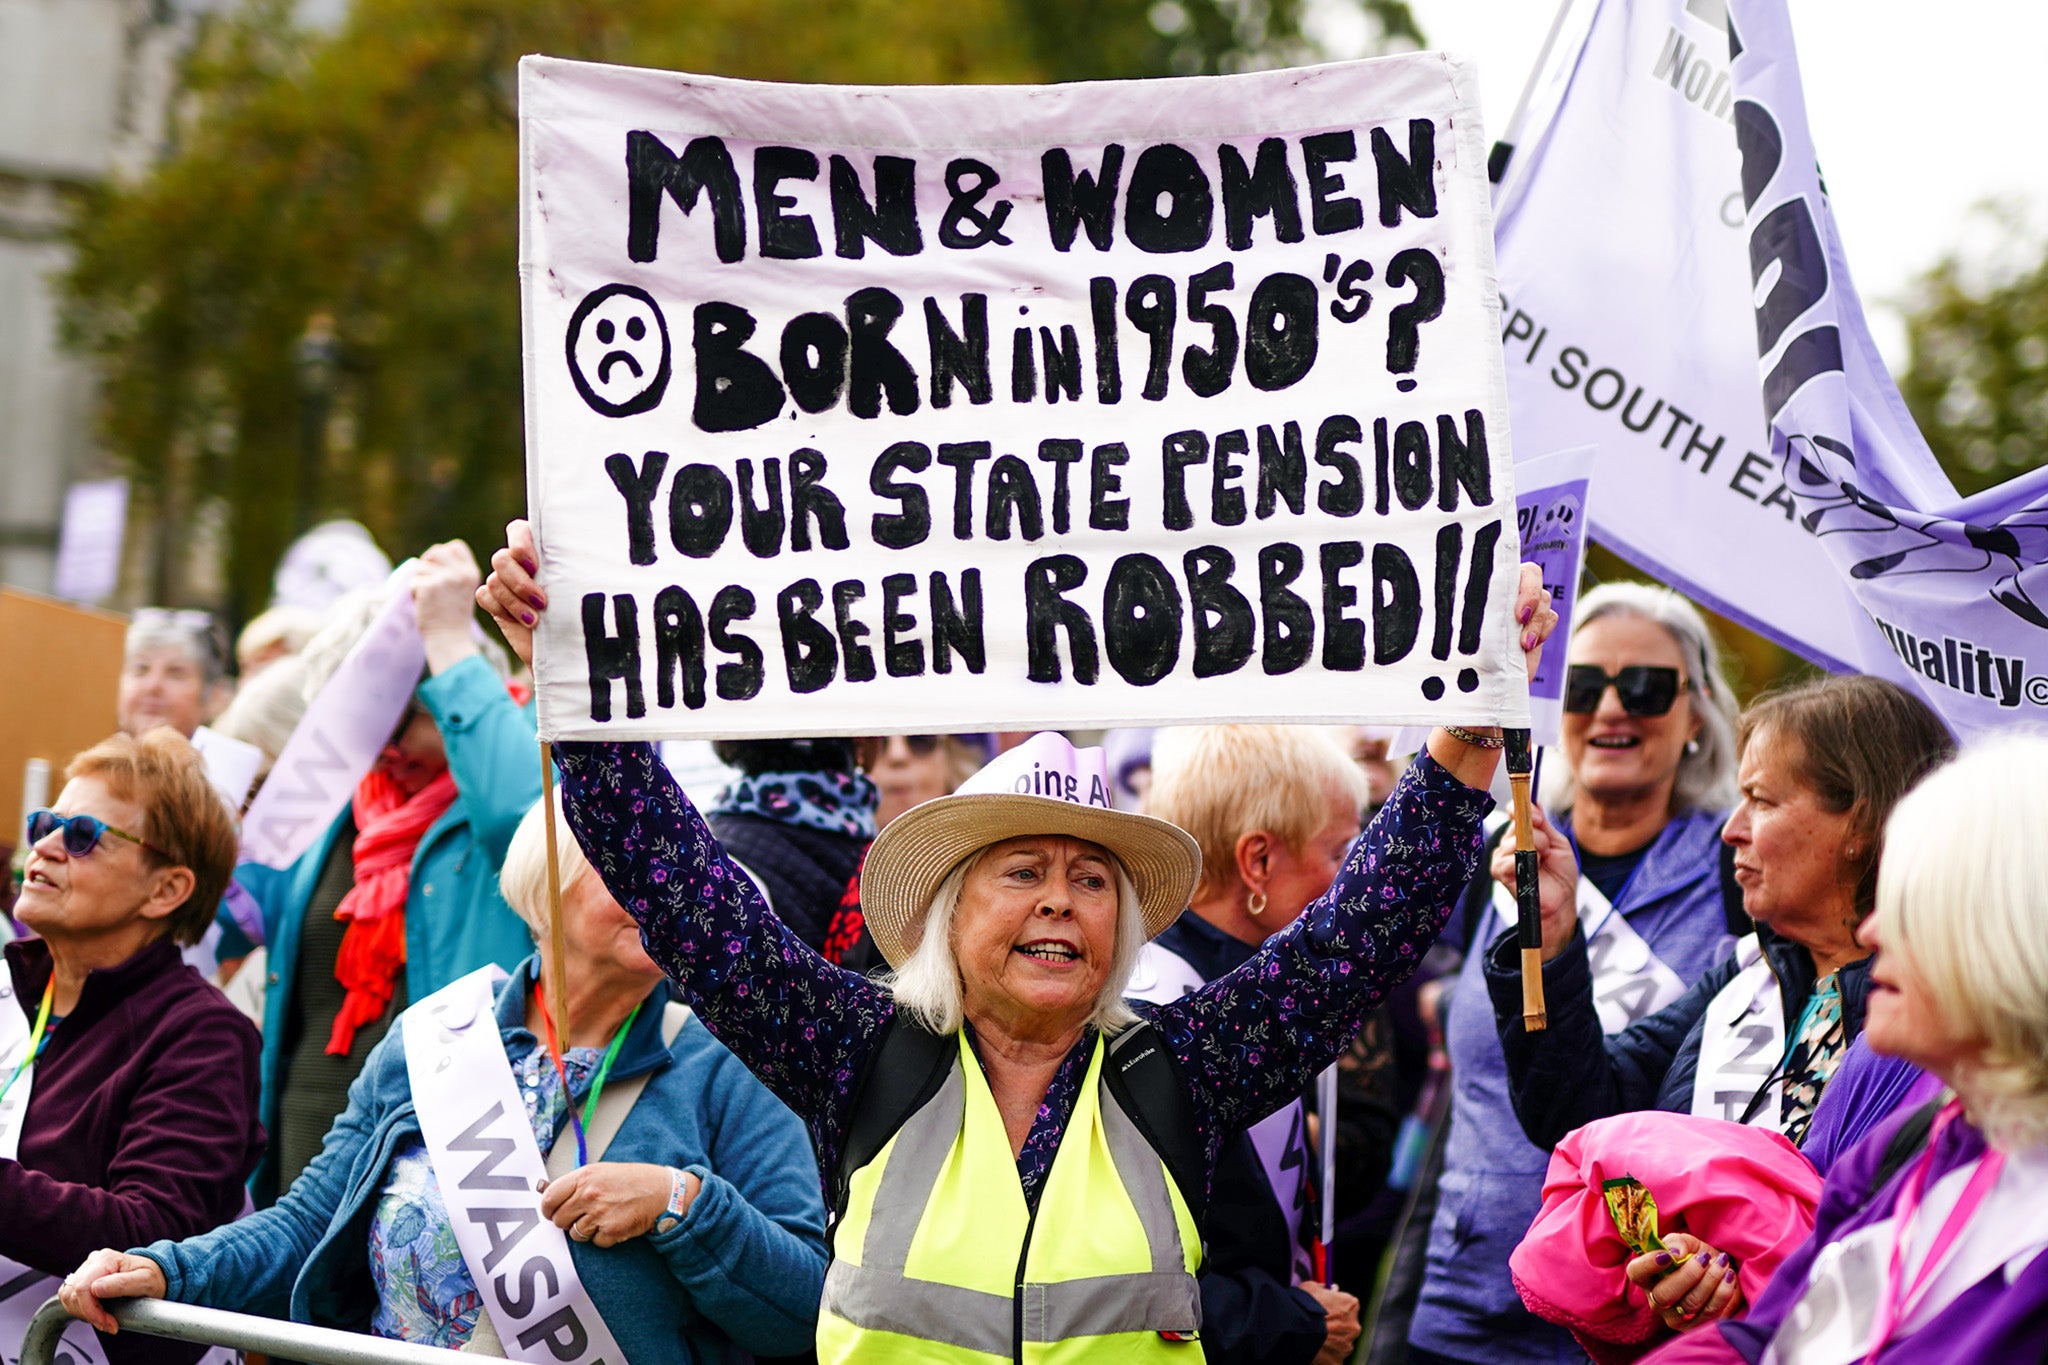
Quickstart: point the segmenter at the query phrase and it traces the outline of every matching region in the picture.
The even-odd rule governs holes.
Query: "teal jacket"
[[[423,683],[418,693],[442,734],[458,798],[423,835],[413,857],[406,905],[407,999],[418,1000],[483,965],[494,963],[509,969],[531,953],[531,934],[498,893],[498,875],[511,838],[524,814],[539,799],[541,785],[535,723],[480,656],[460,663]],[[276,1130],[282,1054],[305,908],[349,813],[344,809],[321,837],[293,864],[281,870],[245,862],[235,876],[262,908],[268,953],[261,1073],[261,1119],[267,1132]],[[266,1152],[249,1184],[258,1206],[269,1205],[278,1195],[275,1147]],[[221,958],[244,955],[254,947],[223,908]]]
[[[661,1038],[662,1008],[672,996],[663,981],[628,1029],[611,1076],[649,1078],[603,1157],[607,1162],[644,1162],[692,1170],[703,1184],[682,1221],[608,1248],[573,1241],[569,1248],[579,1277],[626,1357],[640,1365],[739,1365],[747,1356],[797,1354],[811,1345],[827,1259],[824,1212],[814,1156],[802,1125],[701,1023],[691,1018],[666,1046]],[[163,1269],[169,1299],[365,1333],[377,1304],[367,1253],[370,1221],[387,1182],[394,1151],[420,1133],[403,1046],[408,1011],[372,1051],[318,1157],[278,1203],[198,1237],[138,1249]],[[498,996],[497,1023],[509,1051],[524,1055],[538,1044],[525,1025],[525,1005],[539,962],[537,955],[520,966]]]

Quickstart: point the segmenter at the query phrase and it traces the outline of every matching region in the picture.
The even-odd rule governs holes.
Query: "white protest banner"
[[[1783,0],[1731,0],[1729,13],[1741,188],[1746,211],[1760,385],[1774,452],[1803,524],[1827,552],[1836,579],[1854,595],[1855,665],[1916,689],[1961,737],[1989,733],[2048,714],[2048,468],[2037,469],[1966,501],[1959,499],[1914,424],[1868,333],[1809,133],[1790,23]]]
[[[543,738],[731,736],[1145,724],[1224,719],[1523,722],[1527,703],[1512,604],[1517,555],[1483,141],[1470,69],[1434,53],[1222,78],[1046,87],[860,88],[781,86],[527,58],[520,69],[529,502],[552,600],[536,648]]]
[[[1537,564],[1558,619],[1552,635],[1559,645],[1545,649],[1529,682],[1532,743],[1550,746],[1559,743],[1566,650],[1581,578],[1590,499],[1590,480],[1597,453],[1594,447],[1583,446],[1517,461],[1517,512],[1523,561]]]
[[[276,868],[288,867],[327,829],[392,737],[424,670],[424,651],[415,618],[410,584],[417,561],[407,560],[389,575],[386,605],[309,705],[243,819],[241,858]]]
[[[1575,0],[1564,13],[1548,59],[1533,79],[1526,124],[1518,133],[1497,198],[1497,242],[1509,402],[1520,451],[1540,452],[1589,443],[1599,446],[1594,537],[1696,600],[1837,672],[1856,662],[1855,611],[1823,547],[1800,522],[1771,450],[1753,359],[1756,341],[1722,0]]]

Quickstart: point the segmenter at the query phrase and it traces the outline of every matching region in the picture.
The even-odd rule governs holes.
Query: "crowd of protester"
[[[1562,743],[1544,753],[1536,836],[1547,1030],[1525,1031],[1511,838],[1487,794],[1498,751],[1490,732],[1436,730],[1408,761],[1388,731],[1225,725],[1170,730],[720,742],[729,780],[699,812],[648,745],[559,744],[555,804],[545,801],[525,671],[547,574],[518,522],[489,575],[460,541],[426,548],[404,583],[259,615],[234,642],[205,612],[136,613],[108,739],[75,756],[49,809],[30,811],[0,939],[0,1334],[16,1334],[49,1292],[96,1329],[109,1364],[191,1365],[202,1348],[115,1330],[110,1301],[148,1295],[502,1356],[508,1322],[458,1237],[418,1071],[424,1040],[462,999],[488,1009],[544,1178],[534,1208],[565,1242],[547,1276],[570,1275],[627,1360],[972,1358],[1055,1341],[1088,1357],[1262,1363],[2039,1360],[2048,1329],[2048,889],[2026,855],[2048,816],[2048,740],[2017,734],[1957,748],[1929,708],[1891,683],[1850,675],[1796,683],[1739,706],[1705,620],[1668,590],[1611,583],[1582,599],[1568,640]],[[377,761],[294,862],[275,868],[239,856],[238,818],[394,592],[409,593],[424,665]],[[257,780],[238,804],[208,778],[201,726],[261,751]],[[1101,777],[1111,805],[1017,795],[1013,776],[1031,765]],[[1661,1230],[1632,1243],[1605,1188],[1624,1172],[1655,1196]],[[1335,1132],[1323,1132],[1314,1078],[1336,1065]],[[1520,620],[1539,649],[1555,617],[1526,592]],[[552,823],[563,951],[547,934]]]

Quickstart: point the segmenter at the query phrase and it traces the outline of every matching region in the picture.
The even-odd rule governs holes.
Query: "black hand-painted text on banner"
[[[528,58],[521,82],[530,495],[552,599],[536,656],[544,734],[559,737],[786,734],[1264,718],[1513,721],[1525,711],[1511,605],[1517,547],[1482,147],[1469,70],[1427,54],[1290,73],[1078,87],[883,90],[771,86]]]

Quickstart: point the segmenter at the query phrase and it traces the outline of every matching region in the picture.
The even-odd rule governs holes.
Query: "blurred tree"
[[[2000,240],[1987,251],[1948,257],[1920,281],[1908,320],[1910,364],[1899,386],[1919,427],[1960,491],[1973,493],[2041,464],[2048,441],[2048,248],[2013,209],[1993,208],[1988,212]]]
[[[66,334],[100,364],[104,434],[158,514],[154,596],[181,597],[180,553],[200,511],[226,504],[228,609],[239,618],[262,607],[275,558],[309,515],[355,515],[400,554],[458,533],[483,553],[524,504],[517,237],[515,61],[527,52],[751,78],[842,83],[1025,82],[1228,70],[1314,59],[1301,0],[645,0],[356,0],[332,35],[297,28],[289,0],[255,0],[206,24],[186,64],[176,152],[139,182],[94,191],[73,224]],[[1420,45],[1413,19],[1399,0],[1323,0],[1365,22],[1384,46]]]

